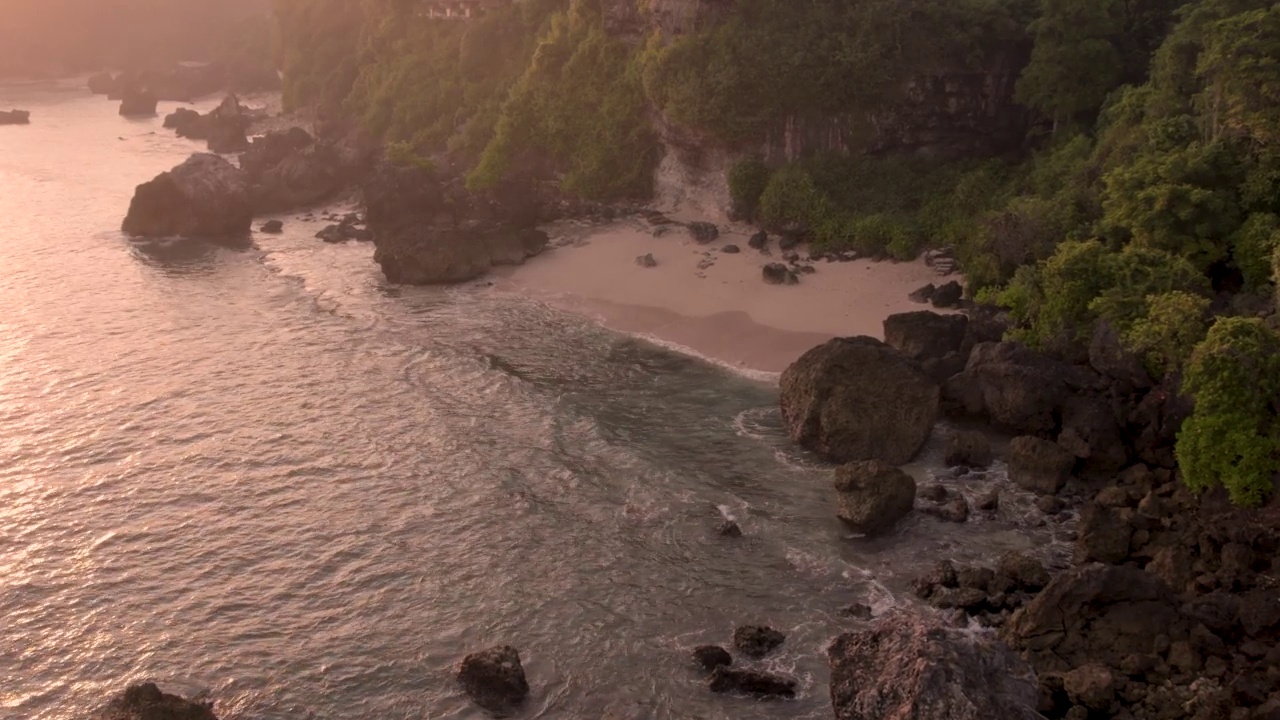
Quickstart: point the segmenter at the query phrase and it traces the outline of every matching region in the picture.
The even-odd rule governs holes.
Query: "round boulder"
[[[194,155],[178,166],[137,187],[121,229],[131,235],[152,237],[175,236],[217,236],[244,235],[249,232],[253,215],[244,174],[222,157],[202,152]]]
[[[886,532],[911,511],[916,496],[916,482],[899,468],[874,460],[853,462],[837,468],[835,472],[835,485],[838,495],[838,517],[856,531],[866,535],[877,535]]]
[[[909,462],[927,441],[939,413],[939,386],[927,377],[918,366],[887,345],[869,337],[836,338],[807,352],[781,374],[781,413],[793,440],[826,460],[839,463],[876,459],[895,466]]]
[[[504,712],[519,704],[530,692],[517,649],[510,646],[497,646],[468,655],[462,661],[457,672],[457,678],[466,693],[477,705],[492,712]]]

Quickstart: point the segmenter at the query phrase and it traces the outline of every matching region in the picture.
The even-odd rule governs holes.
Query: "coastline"
[[[896,262],[864,259],[841,261],[809,258],[804,244],[789,251],[800,254],[799,264],[813,267],[813,273],[798,273],[799,284],[767,284],[762,278],[763,265],[784,261],[775,237],[763,252],[748,246],[749,235],[738,227],[723,227],[717,240],[699,244],[681,224],[651,225],[638,217],[591,225],[567,221],[547,227],[552,242],[546,251],[519,266],[497,269],[492,276],[497,290],[517,293],[590,318],[615,331],[639,336],[698,356],[752,376],[776,375],[809,349],[837,336],[866,335],[883,339],[883,320],[890,315],[928,307],[910,300],[907,294],[924,285],[959,277],[942,278],[922,261]],[[657,266],[643,267],[636,259],[651,254]],[[738,253],[723,252],[726,245],[738,246]]]

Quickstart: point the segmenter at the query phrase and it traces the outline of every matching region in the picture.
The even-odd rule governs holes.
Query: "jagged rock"
[[[972,468],[987,468],[993,462],[994,457],[990,441],[984,433],[977,431],[960,430],[953,433],[948,437],[944,460],[945,464],[952,467],[961,466]]]
[[[457,679],[469,697],[479,706],[492,712],[499,713],[508,711],[522,702],[530,691],[517,649],[510,646],[499,646],[470,654],[463,659],[457,671]]]
[[[317,204],[331,199],[351,183],[363,177],[367,172],[368,152],[356,140],[349,146],[316,142],[305,130],[292,128],[286,131],[275,131],[255,139],[240,157],[240,164],[249,178],[255,211],[260,214],[284,212],[299,207]]]
[[[930,435],[938,413],[939,387],[901,354],[871,337],[837,338],[810,350],[785,370],[780,380],[782,416],[794,441],[833,462],[874,459],[897,465],[908,462],[917,454]]]
[[[165,117],[163,127],[169,129],[174,129],[180,137],[194,137],[193,133],[202,133],[202,116],[198,111],[188,108],[180,107]]]
[[[1113,474],[1128,464],[1129,459],[1124,436],[1110,404],[1105,399],[1082,396],[1071,396],[1065,402],[1063,408],[1062,430],[1058,437],[1058,444],[1083,461],[1086,470],[1101,475]]]
[[[0,111],[0,126],[7,125],[20,125],[29,124],[30,120],[30,111],[14,109],[9,111]]]
[[[741,252],[738,246],[734,244],[726,244],[719,249],[723,253],[732,254],[736,254]]]
[[[738,692],[764,697],[794,697],[796,682],[788,678],[758,671],[718,667],[714,671],[709,683],[710,690],[717,693]]]
[[[1083,386],[1092,379],[1081,376],[1068,366],[1015,343],[979,343],[973,348],[964,371],[946,381],[944,391],[950,408],[969,415],[988,418],[993,424],[1016,433],[1033,434],[1050,433],[1056,430],[1062,407],[1073,388]]]
[[[132,89],[124,92],[119,110],[119,115],[127,117],[133,117],[152,116],[156,114],[157,102],[156,96],[146,89]]]
[[[652,253],[649,253],[635,258],[635,263],[641,267],[646,268],[652,268],[657,266],[658,264]]]
[[[1178,611],[1174,593],[1156,576],[1134,567],[1088,564],[1061,573],[1029,603],[1013,615],[1004,631],[1004,638],[1017,649],[1025,651],[1039,669],[1064,671],[1093,661],[1116,667],[1129,655],[1155,653],[1157,637],[1177,640],[1187,638],[1188,625]]]
[[[766,626],[745,625],[735,629],[734,636],[734,646],[745,655],[754,658],[760,658],[782,645],[786,637],[784,633]]]
[[[1082,512],[1080,533],[1077,543],[1077,555],[1080,562],[1097,562],[1117,564],[1125,561],[1128,557],[1134,530],[1132,523],[1134,511],[1126,508],[1105,507],[1092,503]]]
[[[1091,663],[1064,673],[1062,677],[1064,689],[1069,699],[1076,704],[1097,712],[1104,712],[1109,709],[1115,697],[1115,679],[1106,667],[1095,663]]]
[[[840,635],[827,650],[831,673],[831,702],[837,720],[1041,720],[1035,710],[1039,689],[1032,669],[1004,645],[981,636],[939,625],[937,621],[897,612],[881,617],[872,628]]]
[[[1010,479],[1022,488],[1044,495],[1056,494],[1070,478],[1076,459],[1072,454],[1051,441],[1029,436],[1020,436],[1011,441],[1008,469]]]
[[[955,523],[963,523],[967,521],[970,513],[970,508],[966,499],[962,496],[955,496],[943,504],[924,508],[922,512],[945,521]]]
[[[175,695],[164,693],[153,683],[144,683],[130,686],[113,699],[92,720],[218,720],[212,710],[212,703],[192,701]]]
[[[762,276],[765,282],[769,284],[798,284],[798,278],[795,273],[780,263],[768,263],[762,269]]]
[[[886,532],[910,512],[914,505],[916,486],[914,479],[898,468],[876,460],[852,462],[835,469],[835,485],[838,495],[838,517],[857,532],[873,536]]]
[[[998,509],[1000,505],[1000,494],[998,489],[992,489],[979,497],[976,504],[977,509],[984,511],[994,511]]]
[[[219,236],[242,235],[249,232],[253,214],[243,173],[217,155],[203,153],[194,155],[176,167],[137,187],[121,229],[132,235],[154,237],[171,236]]]
[[[496,265],[518,265],[545,249],[548,236],[537,228],[537,200],[521,188],[509,187],[487,194],[473,194],[458,184],[447,184],[426,168],[384,165],[364,188],[367,221],[376,245],[374,257],[390,282],[419,285],[463,282],[480,276]]]
[[[928,311],[918,311],[891,315],[883,321],[884,342],[916,360],[939,359],[951,353],[958,353],[965,338],[968,318],[961,314],[944,315]]]
[[[768,242],[768,234],[764,231],[760,231],[751,236],[748,242],[750,248],[762,251],[766,249]]]
[[[727,667],[732,665],[733,659],[729,652],[720,646],[706,645],[696,647],[692,652],[693,659],[699,666],[706,670],[713,670],[719,667]]]
[[[917,303],[926,304],[930,302],[937,290],[936,286],[930,283],[908,294],[909,299]]]
[[[933,590],[929,597],[929,603],[935,607],[945,610],[957,609],[968,610],[974,610],[986,604],[988,598],[985,591],[975,588],[952,588],[938,587]]]
[[[283,230],[283,222],[279,220],[270,220],[263,223],[259,228],[260,232],[271,234],[280,234]]]
[[[743,536],[740,526],[735,522],[731,520],[723,520],[717,527],[717,533],[722,536],[735,538]]]
[[[107,95],[114,89],[115,83],[115,79],[110,72],[103,72],[91,76],[88,80],[87,85],[91,93],[97,95]]]
[[[699,221],[690,223],[687,225],[691,235],[697,243],[702,244],[710,243],[718,238],[720,233],[718,228],[714,223]]]
[[[997,573],[1010,579],[1021,589],[1032,592],[1040,591],[1051,581],[1051,577],[1040,561],[1024,553],[1012,551],[1002,556],[998,563]]]
[[[929,299],[934,307],[941,308],[954,308],[959,306],[963,298],[963,288],[958,281],[951,281],[937,288]]]

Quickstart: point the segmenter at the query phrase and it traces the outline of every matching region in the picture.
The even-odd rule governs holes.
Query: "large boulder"
[[[0,125],[16,125],[29,124],[30,120],[30,111],[13,109],[9,111],[0,111]]]
[[[360,182],[366,171],[366,157],[360,150],[338,143],[317,141],[303,129],[295,127],[282,131],[274,131],[254,140],[240,158],[240,164],[248,176],[255,212],[259,214],[279,213],[328,201],[353,183]]]
[[[1058,437],[1058,444],[1080,459],[1086,471],[1102,475],[1111,475],[1128,465],[1129,454],[1123,433],[1111,403],[1104,398],[1085,396],[1071,396],[1064,402],[1062,413],[1062,430]]]
[[[1055,495],[1069,480],[1076,462],[1075,456],[1054,442],[1031,436],[1022,436],[1013,439],[1010,444],[1008,463],[1008,473],[1011,480],[1022,488],[1044,495]]]
[[[249,232],[253,215],[244,174],[220,156],[203,153],[194,155],[176,167],[137,187],[122,229],[127,233],[138,236],[220,236],[243,235]]]
[[[88,88],[92,94],[99,95],[108,95],[113,89],[115,85],[115,79],[111,73],[107,72],[101,72],[90,77],[87,82]]]
[[[951,353],[959,352],[966,336],[968,318],[961,314],[940,314],[928,311],[918,311],[891,315],[883,321],[885,343],[901,351],[907,356],[917,360],[941,359]]]
[[[175,130],[177,135],[181,137],[195,138],[203,136],[203,116],[196,110],[184,107],[180,107],[164,118],[163,127]]]
[[[994,424],[1012,432],[1032,434],[1044,434],[1056,431],[1062,406],[1073,389],[1092,381],[1071,367],[1016,343],[979,343],[973,348],[964,371],[947,380],[944,389],[949,410],[988,419]]]
[[[457,671],[457,679],[469,697],[480,707],[495,713],[504,713],[519,705],[529,693],[529,686],[517,650],[510,646],[497,646],[467,655],[460,664]]]
[[[538,206],[532,195],[521,197],[518,191],[482,195],[467,191],[459,182],[446,182],[429,169],[386,164],[374,174],[364,188],[367,224],[374,234],[375,258],[390,282],[418,285],[458,283],[476,278],[498,265],[518,265],[546,248],[547,235],[536,228]]]
[[[939,412],[939,388],[918,366],[899,352],[871,337],[836,338],[807,352],[783,372],[781,379],[781,413],[793,440],[827,460],[840,463],[876,459],[896,466],[910,461],[927,441]]]
[[[835,470],[835,487],[838,494],[838,516],[856,531],[866,535],[877,535],[886,532],[911,511],[916,496],[916,485],[915,480],[898,468],[875,460],[851,462]]]
[[[148,88],[135,88],[124,90],[121,100],[119,115],[127,117],[138,117],[155,116],[157,108],[157,98]]]
[[[143,683],[130,686],[114,698],[94,716],[93,720],[218,720],[212,710],[212,703],[191,701],[175,695],[164,693],[153,683]]]
[[[1005,628],[1004,637],[1013,646],[1026,654],[1038,668],[1065,671],[1094,661],[1116,668],[1130,655],[1149,655],[1160,651],[1156,638],[1177,641],[1188,637],[1188,624],[1178,611],[1177,598],[1171,589],[1155,575],[1133,567],[1090,564],[1073,568],[1055,577],[1044,590],[1012,617]]]
[[[1035,712],[1039,690],[1033,670],[1006,646],[981,635],[942,626],[936,621],[897,611],[878,619],[871,628],[839,636],[827,650],[831,673],[831,700],[836,720],[1039,720],[1041,716]]]

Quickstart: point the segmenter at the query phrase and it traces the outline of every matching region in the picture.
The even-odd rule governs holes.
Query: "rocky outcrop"
[[[695,663],[706,670],[713,670],[718,667],[727,667],[732,665],[733,659],[729,652],[720,646],[709,645],[695,647],[691,654]]]
[[[922,373],[919,367],[899,352],[871,337],[836,338],[807,352],[783,372],[781,379],[781,412],[792,440],[830,461],[842,463],[850,461],[876,459],[894,465],[910,462],[927,440],[939,413],[939,386]]]
[[[901,351],[907,356],[920,361],[942,358],[950,354],[959,352],[966,335],[968,318],[961,314],[944,315],[927,311],[892,314],[883,321],[885,343]]]
[[[524,700],[530,690],[517,650],[510,646],[498,646],[467,655],[457,669],[457,679],[469,697],[479,706],[494,713],[503,713],[512,710]]]
[[[306,131],[296,127],[283,131],[274,131],[254,140],[239,159],[250,183],[255,212],[261,214],[276,213],[329,201],[344,189],[360,181],[368,170],[368,157],[366,148],[331,142],[318,142]]]
[[[188,108],[179,108],[164,119],[164,127],[174,129],[180,137],[207,140],[209,151],[221,154],[240,152],[248,149],[249,143],[246,133],[252,118],[251,112],[240,104],[236,95],[227,95],[217,108],[204,115]]]
[[[767,626],[746,625],[735,628],[734,637],[734,646],[741,652],[749,657],[756,658],[762,657],[783,644],[786,637],[784,633]]]
[[[131,88],[122,93],[119,115],[127,117],[138,117],[155,116],[157,107],[157,98],[150,90],[143,88]]]
[[[941,626],[933,621],[901,611],[880,617],[871,628],[840,635],[827,650],[831,673],[831,700],[836,720],[1040,720],[1035,710],[1038,694],[1034,671],[1005,645],[981,636]]]
[[[956,308],[961,305],[963,297],[963,288],[958,281],[951,281],[936,288],[930,297],[930,301],[934,307],[946,309],[951,308]]]
[[[154,237],[173,236],[204,237],[244,235],[249,232],[253,214],[246,181],[243,173],[218,155],[197,153],[176,167],[137,187],[121,229],[130,235]]]
[[[1062,408],[1071,392],[1098,383],[1100,379],[1014,343],[979,343],[973,348],[964,370],[945,383],[944,392],[949,410],[962,414],[985,418],[1005,430],[1030,434],[1051,433],[1057,429]]]
[[[910,512],[914,504],[916,493],[916,482],[902,470],[876,460],[852,462],[835,470],[835,488],[838,494],[838,517],[857,532],[872,536],[885,533]]]
[[[175,695],[164,693],[153,683],[141,683],[127,688],[94,716],[92,720],[218,720],[212,710],[212,703],[188,700]]]
[[[1056,443],[1032,436],[1021,436],[1013,440],[1010,444],[1008,464],[1009,477],[1014,483],[1023,488],[1043,495],[1050,495],[1058,493],[1071,477],[1076,461],[1075,457]]]
[[[107,95],[111,93],[115,86],[115,78],[110,72],[103,72],[91,76],[87,82],[87,86],[91,93],[97,95]]]
[[[1081,466],[1086,472],[1104,477],[1112,475],[1129,464],[1129,455],[1124,435],[1112,403],[1103,397],[1071,396],[1064,403],[1062,411],[1062,429],[1058,437],[1058,443],[1081,461]]]
[[[9,111],[0,111],[0,125],[20,125],[29,124],[30,120],[30,111],[14,109]]]
[[[536,228],[539,210],[535,196],[514,188],[493,194],[480,195],[469,192],[457,181],[446,181],[432,172],[418,167],[383,165],[364,188],[367,222],[374,235],[376,261],[390,282],[419,285],[457,283],[477,278],[496,265],[517,265],[546,248],[547,236]]]

